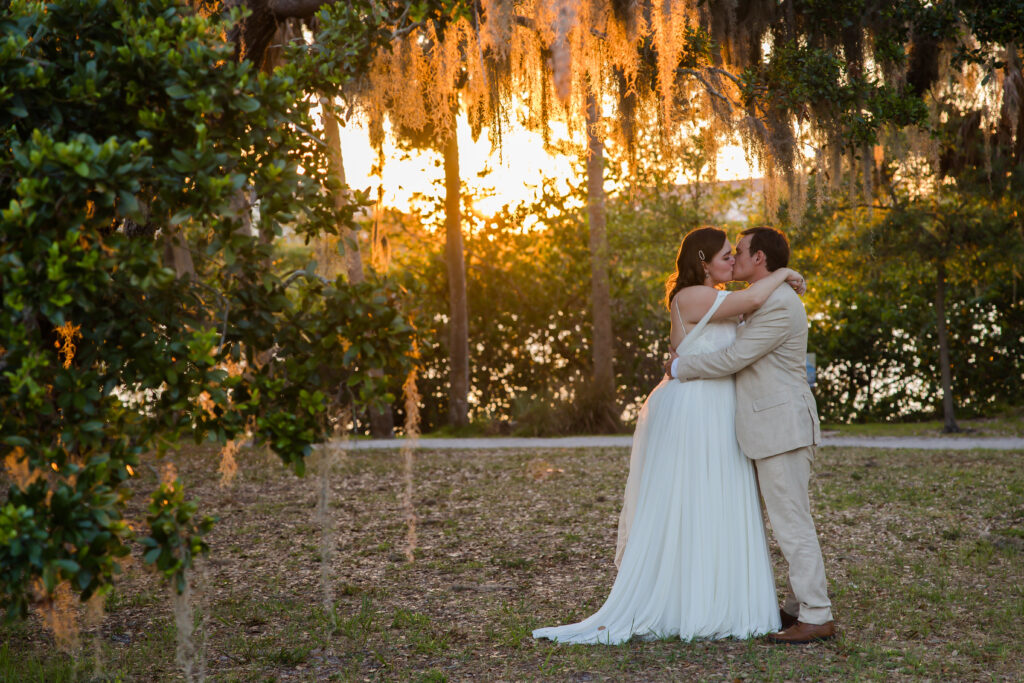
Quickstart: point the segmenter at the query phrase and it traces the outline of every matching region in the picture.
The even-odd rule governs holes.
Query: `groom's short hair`
[[[782,231],[766,226],[757,226],[742,231],[740,237],[750,235],[749,251],[751,255],[761,250],[766,256],[766,266],[768,271],[773,271],[788,266],[790,251],[788,240]]]

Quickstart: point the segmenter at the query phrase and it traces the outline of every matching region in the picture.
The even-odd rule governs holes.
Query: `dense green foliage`
[[[933,413],[947,393],[943,414],[947,431],[956,430],[954,413],[982,414],[1024,401],[1024,369],[1019,360],[1024,347],[1019,265],[1024,259],[1024,217],[1018,212],[1024,186],[1024,79],[1021,74],[1024,4],[950,0],[934,3],[862,4],[862,25],[875,29],[875,42],[861,46],[850,25],[841,28],[843,50],[872,55],[880,70],[852,69],[851,79],[825,78],[823,91],[782,87],[781,93],[803,92],[797,98],[820,119],[824,113],[842,120],[851,167],[840,181],[848,190],[819,198],[805,215],[791,216],[784,206],[776,218],[794,235],[803,264],[820,278],[808,301],[815,318],[810,341],[821,368],[818,391],[823,414],[833,420],[889,419]],[[796,61],[786,75],[806,86],[814,62]],[[810,24],[804,29],[811,44],[822,29]],[[850,6],[844,3],[828,10],[841,19]],[[820,187],[826,180],[819,173],[811,182]],[[821,27],[832,20],[820,15]]]
[[[818,353],[819,404],[826,418],[841,422],[932,415],[942,394],[935,300],[940,273],[944,280],[953,392],[958,410],[968,415],[982,415],[1024,402],[1024,335],[1024,290],[1020,265],[1024,260],[1024,231],[1017,200],[1023,190],[1013,187],[1024,179],[1021,168],[1007,178],[1008,186],[1000,191],[963,181],[947,185],[922,199],[898,195],[881,209],[847,209],[842,202],[828,202],[819,210],[811,209],[800,224],[791,227],[799,265],[815,276],[807,301],[813,315],[809,349]]]
[[[300,235],[315,236],[351,222],[358,203],[337,211],[323,190],[334,186],[305,99],[301,67],[265,74],[234,60],[220,20],[196,16],[173,0],[70,0],[55,2],[8,2],[0,22],[0,203],[0,277],[4,302],[0,336],[0,436],[10,484],[0,515],[0,599],[12,615],[24,612],[40,579],[46,593],[65,580],[84,597],[107,589],[135,534],[123,517],[126,482],[143,454],[186,437],[265,442],[299,474],[312,445],[329,435],[339,406],[388,398],[376,368],[403,375],[411,336],[386,283],[323,282],[310,271],[289,277],[272,269],[270,239],[286,226]],[[147,561],[182,585],[183,575],[211,523],[188,503],[180,484],[170,481],[154,492],[145,526],[137,524]],[[375,27],[363,23],[363,45],[375,44]],[[257,209],[251,212],[245,198],[257,198]]]

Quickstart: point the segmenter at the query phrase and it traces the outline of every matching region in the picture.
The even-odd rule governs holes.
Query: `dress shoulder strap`
[[[722,303],[729,292],[724,290],[718,292],[715,300],[701,319],[682,340],[676,350],[677,354],[681,354],[689,344],[698,337]]]
[[[678,300],[674,299],[672,303],[672,309],[677,318],[681,331],[686,334],[685,324],[682,317],[680,312],[678,310]]]

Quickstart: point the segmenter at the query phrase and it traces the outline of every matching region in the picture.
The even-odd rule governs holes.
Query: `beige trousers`
[[[788,593],[783,607],[787,613],[798,616],[800,621],[811,624],[822,624],[832,620],[831,605],[828,595],[823,560],[809,504],[808,487],[811,463],[814,454],[813,447],[805,447],[773,456],[755,460],[759,485],[774,535],[788,564]]]

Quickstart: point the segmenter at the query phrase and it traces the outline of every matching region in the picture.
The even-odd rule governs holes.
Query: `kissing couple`
[[[675,274],[668,280],[666,302],[671,323],[672,356],[664,378],[648,397],[637,420],[618,531],[617,575],[607,600],[597,612],[580,623],[536,629],[532,636],[564,643],[624,643],[635,635],[647,639],[677,637],[683,640],[764,637],[771,642],[799,644],[831,639],[835,634],[821,551],[808,504],[809,471],[820,436],[816,404],[806,381],[807,316],[800,297],[806,289],[803,276],[788,268],[790,246],[783,232],[765,226],[743,230],[734,251],[724,231],[705,226],[686,234],[678,251]],[[788,568],[787,597],[779,608],[759,498],[759,492]],[[733,280],[750,282],[744,290],[726,292],[721,286]]]

